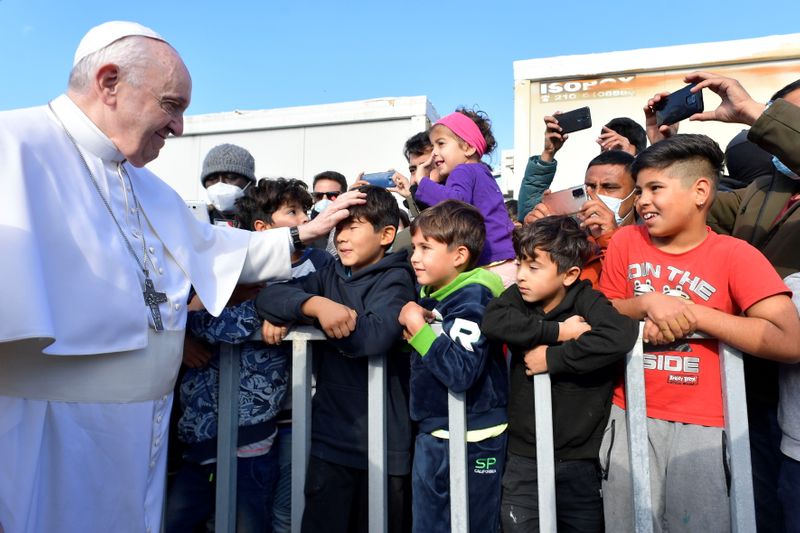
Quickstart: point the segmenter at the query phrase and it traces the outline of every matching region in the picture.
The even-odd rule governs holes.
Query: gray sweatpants
[[[709,533],[730,531],[730,512],[722,442],[724,435],[723,428],[694,425],[648,418],[649,453],[654,532],[696,532]],[[633,532],[633,509],[625,411],[613,404],[610,417],[600,448],[600,464],[605,476],[602,485],[606,532]]]

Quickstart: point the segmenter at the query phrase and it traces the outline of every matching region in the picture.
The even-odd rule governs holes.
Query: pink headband
[[[435,124],[440,124],[447,127],[471,146],[475,148],[479,157],[483,156],[487,147],[485,139],[479,128],[472,119],[459,112],[454,112],[438,120]]]

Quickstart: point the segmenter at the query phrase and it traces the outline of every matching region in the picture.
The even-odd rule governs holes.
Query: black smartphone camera
[[[702,90],[692,94],[691,89],[697,84],[690,84],[683,88],[670,94],[659,102],[654,108],[656,112],[656,118],[658,126],[674,124],[704,110]]]
[[[562,130],[561,135],[590,128],[591,128],[592,122],[590,110],[588,106],[587,106],[554,116]]]

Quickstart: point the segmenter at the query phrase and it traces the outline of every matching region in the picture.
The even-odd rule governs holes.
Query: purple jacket
[[[503,196],[495,180],[484,165],[480,163],[469,163],[459,165],[450,173],[445,184],[439,184],[426,177],[420,181],[415,197],[422,202],[431,206],[448,199],[460,200],[476,207],[484,217],[486,228],[486,243],[476,266],[482,266],[494,262],[515,258],[511,235],[514,227],[505,206]]]

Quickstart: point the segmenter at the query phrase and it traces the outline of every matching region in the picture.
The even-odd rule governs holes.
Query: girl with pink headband
[[[481,157],[495,149],[496,143],[491,131],[491,124],[485,113],[461,108],[436,122],[429,132],[433,152],[428,166],[429,170],[437,169],[439,176],[436,182],[429,177],[421,178],[414,198],[431,206],[448,199],[460,200],[476,207],[483,215],[486,227],[486,244],[477,264],[495,272],[503,279],[503,284],[507,287],[516,282],[515,254],[511,237],[514,226],[505,207],[503,195],[487,165],[481,162]]]

